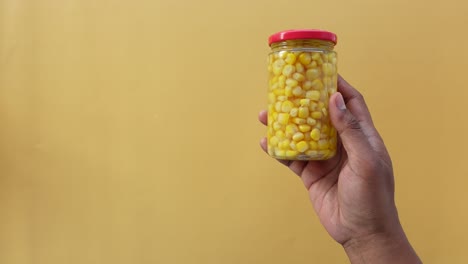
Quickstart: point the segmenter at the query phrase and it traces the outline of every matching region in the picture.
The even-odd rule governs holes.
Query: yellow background
[[[257,141],[267,132],[257,121],[257,112],[266,106],[266,73],[267,37],[276,31],[292,28],[324,28],[338,33],[339,71],[365,95],[378,128],[383,135],[394,160],[399,213],[410,239],[425,263],[468,263],[468,222],[467,111],[468,38],[466,34],[468,3],[458,0],[319,1],[213,0],[188,1],[0,0],[0,264],[111,263],[348,263],[343,250],[329,238],[313,213],[302,184],[286,169],[261,152]]]

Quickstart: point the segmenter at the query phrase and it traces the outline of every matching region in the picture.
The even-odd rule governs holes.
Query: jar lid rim
[[[315,39],[329,41],[333,42],[336,46],[337,40],[337,36],[333,33],[328,31],[317,29],[297,29],[295,30],[287,30],[278,32],[274,34],[269,37],[269,43],[270,47],[273,43],[289,40],[306,39]]]

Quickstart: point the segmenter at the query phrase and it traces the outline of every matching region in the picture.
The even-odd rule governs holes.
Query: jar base
[[[336,151],[326,150],[318,150],[316,151],[308,151],[312,153],[304,154],[302,154],[295,156],[292,157],[275,155],[274,153],[270,153],[270,156],[276,159],[281,160],[288,160],[295,161],[293,160],[306,161],[314,161],[327,160],[334,157],[336,155]]]

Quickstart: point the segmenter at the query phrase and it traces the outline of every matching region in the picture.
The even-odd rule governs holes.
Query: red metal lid
[[[336,44],[337,42],[337,37],[334,33],[327,31],[315,29],[307,29],[305,30],[288,30],[279,32],[274,34],[269,37],[269,46],[273,43],[278,42],[289,40],[306,39],[317,39],[321,40],[330,41]]]

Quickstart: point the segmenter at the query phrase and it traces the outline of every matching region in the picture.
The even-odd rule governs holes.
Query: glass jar
[[[328,108],[330,96],[337,91],[337,55],[333,49],[337,41],[336,34],[320,30],[290,30],[276,33],[269,38],[269,44],[273,52],[269,53],[268,67],[269,77],[267,138],[269,155],[275,158],[285,160],[323,160],[331,158],[336,154],[337,144],[337,133],[330,120]]]

